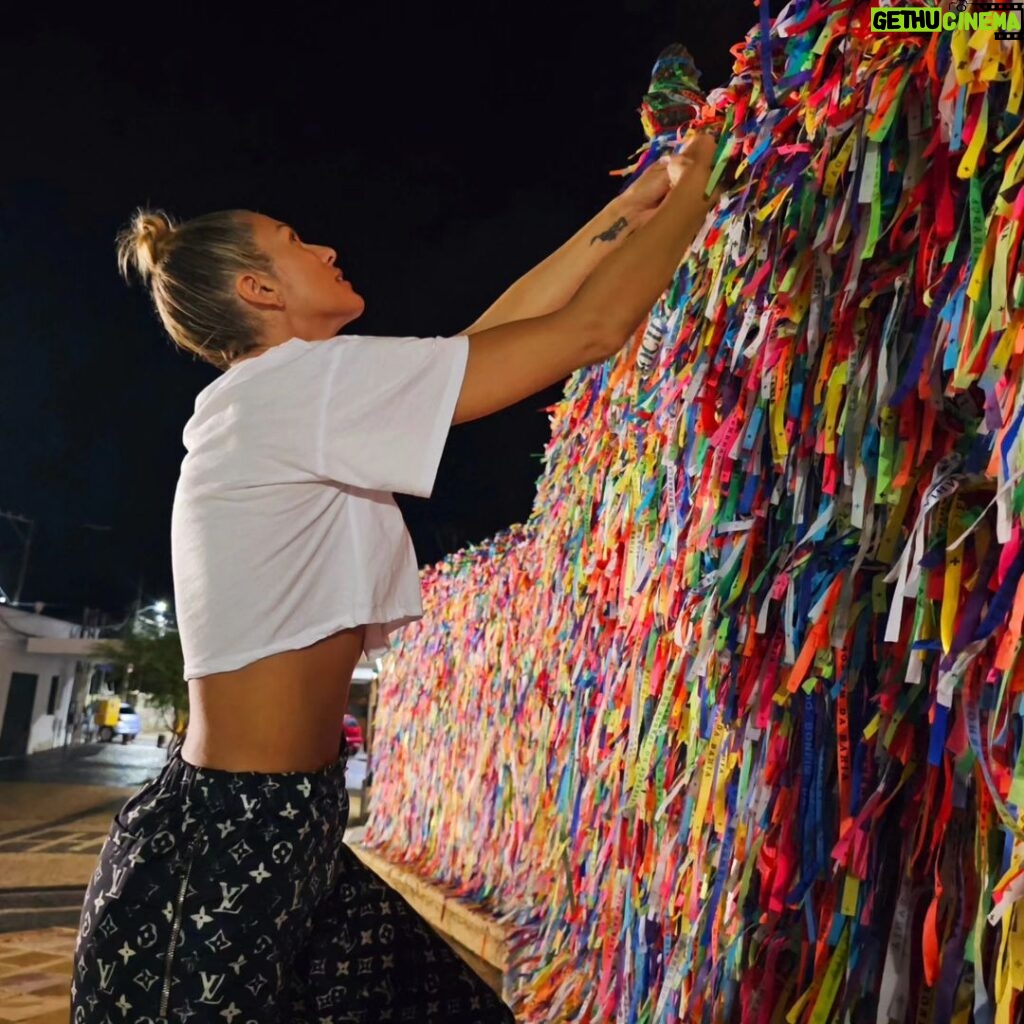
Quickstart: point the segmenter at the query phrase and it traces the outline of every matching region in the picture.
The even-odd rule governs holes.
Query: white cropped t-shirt
[[[366,625],[364,652],[372,660],[389,650],[388,634],[423,615],[415,551],[392,491],[429,498],[464,377],[468,353],[467,336],[424,339],[343,335],[318,343],[294,339],[234,365],[200,393],[182,436],[186,450],[174,498],[171,531],[175,603],[186,679],[237,669],[277,652],[306,647],[344,628]]]

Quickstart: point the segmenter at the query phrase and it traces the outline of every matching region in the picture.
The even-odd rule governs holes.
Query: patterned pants
[[[456,1024],[513,1024],[511,1012],[396,892],[366,868],[341,841],[349,813],[343,761],[318,773],[231,773],[188,766],[176,753],[157,778],[130,800],[116,816],[85,898],[75,956],[72,995],[72,1024],[341,1024],[345,1022],[450,1022]]]

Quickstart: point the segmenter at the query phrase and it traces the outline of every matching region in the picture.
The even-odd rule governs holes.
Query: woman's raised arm
[[[599,264],[565,308],[543,316],[511,322],[469,334],[469,359],[452,423],[467,422],[501,410],[561,380],[579,368],[607,359],[625,343],[670,282],[714,202],[703,194],[710,176],[715,143],[709,136],[698,135],[677,159],[678,181],[653,217]]]

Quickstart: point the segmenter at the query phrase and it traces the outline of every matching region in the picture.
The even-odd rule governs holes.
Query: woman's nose
[[[328,265],[333,266],[336,261],[336,251],[328,247],[323,247],[323,258]]]

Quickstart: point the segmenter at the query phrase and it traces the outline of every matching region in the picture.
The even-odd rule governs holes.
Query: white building
[[[83,627],[79,624],[21,610],[0,604],[0,757],[17,756],[62,746],[67,738],[69,711],[73,701],[80,708],[88,691],[96,639],[82,636]]]
[[[93,697],[110,692],[96,666],[103,661],[95,653],[97,629],[0,604],[0,757],[16,757],[62,746],[70,740],[69,708],[80,711]],[[367,745],[371,742],[373,703],[369,685],[376,676],[379,666],[362,660],[354,671],[349,709],[360,720]],[[143,718],[143,731],[167,732],[165,716],[148,707],[144,696],[133,691],[129,694]]]

